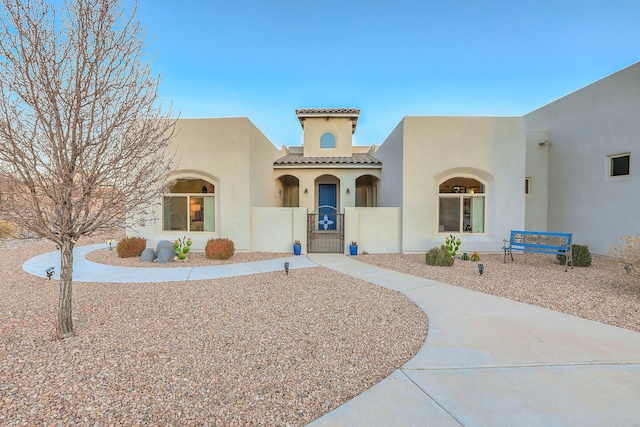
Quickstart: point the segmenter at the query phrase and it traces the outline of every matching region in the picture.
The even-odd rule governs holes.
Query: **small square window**
[[[610,177],[627,176],[630,174],[630,156],[631,155],[627,154],[622,155],[610,156],[609,175]]]

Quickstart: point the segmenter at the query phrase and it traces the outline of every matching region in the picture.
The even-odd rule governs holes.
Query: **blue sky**
[[[640,0],[527,0],[505,1],[438,0],[404,1],[327,0],[320,2],[280,0],[180,0],[139,0],[138,17],[147,28],[152,52],[159,53],[153,69],[162,76],[161,95],[183,118],[247,116],[276,145],[301,145],[302,131],[294,112],[299,108],[361,108],[361,114],[354,141],[358,145],[380,144],[405,115],[488,115],[520,116],[640,60]]]

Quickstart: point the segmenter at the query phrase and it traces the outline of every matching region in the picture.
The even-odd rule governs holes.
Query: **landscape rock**
[[[142,253],[140,259],[141,262],[152,262],[156,259],[156,255],[154,249],[150,248],[146,248]]]
[[[175,252],[174,243],[167,240],[164,240],[159,242],[156,249],[157,263],[163,264],[164,263],[169,263],[174,262]]]

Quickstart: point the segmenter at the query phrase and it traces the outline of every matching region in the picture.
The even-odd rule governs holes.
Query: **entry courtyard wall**
[[[294,241],[299,240],[302,246],[302,252],[306,254],[307,242],[307,208],[291,208],[253,207],[251,210],[251,252],[292,252]]]
[[[375,207],[363,208],[349,207],[344,209],[345,215],[345,253],[349,254],[349,246],[352,241],[358,242],[358,249],[359,253],[365,252],[374,253],[397,253],[401,251],[402,243],[402,209],[391,207]]]

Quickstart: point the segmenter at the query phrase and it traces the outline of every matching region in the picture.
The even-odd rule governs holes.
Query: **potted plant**
[[[299,240],[295,240],[294,243],[293,247],[294,251],[294,255],[301,255],[301,245]]]
[[[352,241],[350,247],[350,255],[352,256],[357,256],[358,246],[356,241]]]

